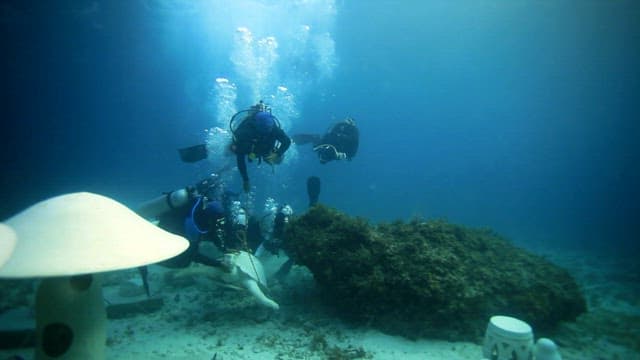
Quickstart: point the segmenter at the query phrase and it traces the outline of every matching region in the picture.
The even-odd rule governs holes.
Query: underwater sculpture
[[[231,268],[230,273],[220,272],[219,279],[228,284],[238,286],[247,290],[263,305],[276,310],[279,309],[279,305],[264,294],[263,289],[267,289],[266,277],[261,263],[256,257],[244,251],[225,254],[223,261]]]
[[[188,241],[154,226],[117,201],[101,195],[81,192],[57,196],[35,204],[5,221],[1,228],[10,228],[12,232],[0,231],[0,243],[13,238],[16,242],[15,248],[0,270],[0,279],[25,279],[42,278],[38,287],[35,300],[36,338],[35,359],[51,359],[55,358],[91,360],[105,359],[107,318],[102,294],[101,273],[140,266],[162,261],[182,253],[188,247]]]
[[[222,268],[197,265],[178,271],[178,277],[203,275],[224,286],[238,290],[246,290],[257,299],[260,304],[275,310],[279,310],[279,305],[263,293],[268,290],[267,283],[262,264],[256,257],[245,251],[238,251],[225,254],[221,261],[225,264],[226,271]]]
[[[489,230],[477,230],[437,220],[401,222],[373,226],[364,220],[351,218],[335,210],[322,206],[315,206],[301,217],[291,220],[283,244],[287,252],[297,263],[310,269],[319,285],[325,289],[323,297],[347,318],[375,326],[383,330],[413,338],[427,336],[451,339],[479,340],[489,317],[497,313],[521,318],[538,329],[552,328],[561,321],[573,320],[586,310],[586,302],[573,278],[564,270],[539,257],[516,247]]]

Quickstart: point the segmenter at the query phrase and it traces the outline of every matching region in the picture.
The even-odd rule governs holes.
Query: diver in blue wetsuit
[[[189,240],[189,246],[186,251],[175,257],[160,263],[161,265],[173,268],[180,268],[189,266],[193,262],[211,266],[221,266],[219,260],[211,258],[202,254],[199,250],[200,245],[202,241],[211,241],[218,247],[220,243],[219,239],[223,231],[225,220],[225,212],[220,202],[216,200],[209,200],[203,196],[195,196],[182,206],[174,208],[173,210],[158,217],[159,222],[158,226],[172,233],[183,236]]]
[[[258,299],[263,304],[274,309],[279,309],[278,304],[264,294],[263,290],[266,286],[263,270],[259,260],[251,255],[255,249],[249,240],[247,214],[237,199],[239,195],[226,191],[219,197],[214,197],[221,191],[215,191],[222,183],[213,181],[201,190],[202,186],[189,187],[168,193],[145,204],[138,211],[142,216],[156,218],[159,227],[188,239],[189,245],[185,251],[177,256],[159,263],[160,265],[172,268],[183,268],[198,263],[210,267],[204,269],[209,277],[219,282],[225,283],[236,288],[243,288]],[[149,290],[146,266],[139,268],[145,290],[149,297]],[[215,249],[202,247],[203,242],[210,242],[215,245]],[[248,268],[248,261],[253,269]]]
[[[165,266],[175,268],[187,267],[193,262],[199,263],[210,266],[222,266],[219,260],[205,255],[199,249],[202,242],[209,241],[213,243],[218,251],[224,253],[236,250],[245,250],[249,247],[246,242],[246,221],[240,219],[247,217],[239,202],[233,199],[239,195],[228,191],[222,191],[222,182],[216,175],[212,176],[199,182],[198,184],[167,193],[142,205],[138,210],[138,214],[147,218],[153,218],[158,221],[157,225],[165,230],[184,237],[189,240],[189,247],[185,252],[160,264]]]

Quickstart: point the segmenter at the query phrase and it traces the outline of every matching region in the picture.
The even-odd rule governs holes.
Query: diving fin
[[[309,207],[311,207],[317,204],[319,197],[321,186],[320,178],[316,176],[310,176],[307,180],[307,191],[309,199]]]
[[[192,163],[202,160],[207,158],[208,154],[206,144],[200,144],[194,146],[178,149],[180,157],[183,162]]]

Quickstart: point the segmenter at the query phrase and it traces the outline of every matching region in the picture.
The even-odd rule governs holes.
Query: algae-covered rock
[[[539,257],[516,247],[489,230],[471,229],[441,221],[424,221],[398,222],[373,226],[364,220],[350,217],[324,206],[315,206],[307,213],[291,222],[287,230],[284,247],[296,262],[309,268],[318,283],[325,288],[325,297],[341,314],[353,320],[362,321],[387,331],[410,337],[430,336],[477,340],[485,330],[488,319],[495,314],[509,315],[522,319],[538,329],[554,327],[560,321],[573,320],[586,310],[586,303],[575,281],[566,271]]]

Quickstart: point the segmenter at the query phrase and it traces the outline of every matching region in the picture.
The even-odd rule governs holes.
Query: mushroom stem
[[[101,276],[97,274],[90,274],[66,277],[53,277],[43,279],[38,288],[36,298],[36,359],[54,359],[58,358],[71,359],[96,360],[104,359],[106,339],[106,314],[102,295]]]

